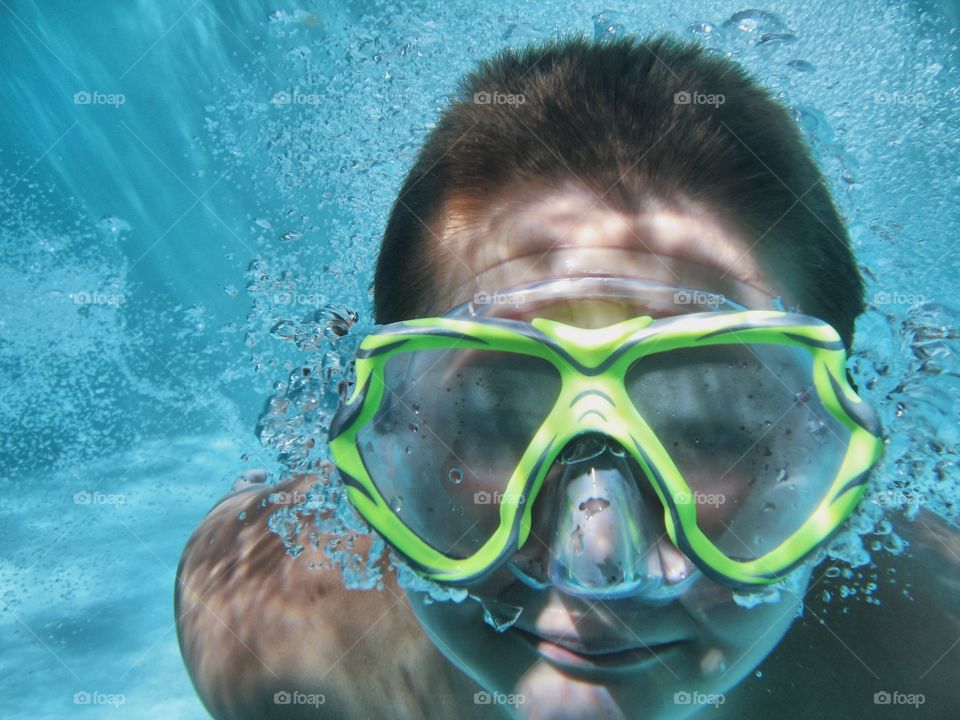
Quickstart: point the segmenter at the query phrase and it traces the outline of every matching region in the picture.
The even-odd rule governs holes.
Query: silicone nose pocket
[[[643,498],[625,459],[615,448],[604,448],[602,439],[598,452],[596,439],[588,438],[563,456],[564,469],[554,501],[553,515],[557,520],[549,561],[549,578],[553,585],[571,594],[585,596],[614,597],[632,594],[663,582],[657,551],[660,525]]]

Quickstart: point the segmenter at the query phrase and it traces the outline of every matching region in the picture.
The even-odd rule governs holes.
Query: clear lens
[[[627,389],[635,405],[665,447],[692,491],[700,530],[727,556],[740,561],[750,561],[776,548],[801,526],[825,497],[840,468],[849,441],[849,430],[829,413],[814,390],[811,353],[794,346],[752,344],[692,348],[651,355],[636,362],[627,374]]]
[[[357,441],[360,454],[378,488],[402,522],[429,544],[449,557],[466,557],[477,551],[495,532],[500,523],[500,503],[506,499],[506,486],[524,453],[555,402],[562,382],[554,366],[539,358],[494,350],[429,350],[396,354],[387,361],[384,372],[385,394],[372,423],[360,431]]]

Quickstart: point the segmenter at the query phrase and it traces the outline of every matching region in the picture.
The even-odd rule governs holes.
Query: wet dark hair
[[[630,37],[603,44],[575,38],[500,53],[467,75],[425,142],[396,199],[383,238],[374,281],[375,317],[382,324],[423,315],[432,295],[436,275],[452,258],[435,243],[445,203],[452,198],[468,198],[468,207],[481,209],[485,202],[522,188],[558,187],[574,181],[603,196],[603,203],[611,209],[636,214],[652,202],[667,203],[684,197],[720,213],[745,234],[757,258],[800,303],[801,311],[832,323],[850,348],[855,318],[863,311],[863,284],[843,225],[822,177],[790,115],[738,66],[695,45],[661,37],[646,41]],[[490,102],[492,92],[523,98],[523,102]],[[723,96],[722,104],[697,102],[694,94]]]

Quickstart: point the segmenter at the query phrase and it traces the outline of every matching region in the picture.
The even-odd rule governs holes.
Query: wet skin
[[[504,568],[471,589],[473,595],[525,608],[515,628],[498,634],[483,621],[478,602],[424,604],[420,594],[404,595],[388,573],[384,592],[344,591],[337,569],[309,569],[322,555],[310,549],[297,560],[285,556],[279,539],[267,531],[259,500],[271,491],[252,487],[225,499],[202,524],[184,552],[178,584],[178,628],[185,659],[201,697],[216,717],[346,717],[408,717],[639,718],[687,717],[699,707],[675,703],[677,692],[726,695],[715,716],[743,717],[745,702],[751,713],[773,697],[792,703],[811,702],[810,687],[828,687],[831,670],[845,669],[843,688],[860,687],[857,693],[833,691],[837,708],[846,703],[853,717],[873,715],[871,683],[892,677],[889,689],[913,692],[901,658],[905,648],[922,665],[919,638],[960,637],[956,600],[922,598],[939,615],[932,635],[930,620],[894,595],[882,610],[866,605],[847,616],[832,609],[825,627],[817,621],[825,616],[812,605],[789,634],[790,655],[778,652],[766,663],[768,682],[733,689],[769,655],[791,627],[800,598],[783,592],[780,601],[746,609],[734,603],[730,589],[702,577],[677,599],[664,604],[628,599],[595,602],[566,595],[553,588],[534,591]],[[625,275],[714,291],[753,308],[770,308],[778,294],[787,307],[797,305],[785,288],[791,285],[788,268],[764,267],[750,255],[750,244],[715,215],[689,204],[627,219],[577,191],[496,205],[468,224],[459,217],[458,203],[449,203],[447,221],[435,228],[437,244],[453,255],[438,283],[431,314],[441,314],[481,292],[492,293],[541,279],[590,275]],[[955,577],[960,550],[937,554],[937,538],[957,544],[951,529],[936,526],[942,532],[923,535],[929,542],[916,542],[922,557],[896,560],[902,573],[929,571],[925,585],[934,590]],[[590,328],[637,315],[637,308],[570,300],[549,309],[553,318]],[[693,566],[664,536],[657,546],[657,561],[668,582],[679,581]],[[317,710],[272,703],[273,691],[324,692],[327,702]],[[953,648],[922,681],[936,684],[930,695],[949,699],[950,683],[936,681],[946,669],[956,673],[960,649]],[[472,698],[479,687],[524,700],[516,705],[475,705]],[[546,549],[534,538],[513,559],[532,563]],[[895,618],[900,640],[894,649],[877,640]],[[284,487],[304,490],[315,478],[303,477],[287,480]],[[804,657],[809,676],[792,675],[794,657]],[[873,658],[850,668],[851,647],[864,642],[856,656]],[[808,578],[819,595],[825,565]],[[933,698],[913,716],[920,717],[937,703]]]
[[[320,476],[300,476],[268,488],[252,487],[228,496],[211,511],[186,548],[178,575],[176,615],[182,651],[200,696],[215,718],[508,717],[508,708],[473,704],[478,685],[436,649],[470,625],[489,640],[467,658],[486,670],[503,662],[509,632],[501,636],[483,623],[477,603],[464,603],[460,619],[455,612],[443,613],[435,621],[443,635],[428,636],[415,615],[417,596],[405,596],[391,572],[385,573],[383,591],[345,590],[338,570],[310,568],[326,558],[310,544],[307,527],[299,538],[307,548],[297,560],[289,557],[266,523],[276,506],[260,507],[261,500],[276,492],[302,495],[315,482],[325,482],[326,470]],[[812,575],[802,618],[795,621],[774,651],[757,667],[764,679],[750,677],[728,692],[721,708],[704,708],[711,718],[803,717],[876,718],[875,692],[882,690],[926,694],[923,707],[890,710],[889,717],[944,718],[959,705],[957,639],[960,635],[960,537],[955,526],[923,510],[914,522],[894,515],[894,529],[912,544],[902,556],[876,555],[880,577],[895,571],[898,585],[882,585],[876,594],[882,607],[853,602],[825,604],[821,599],[829,563],[820,564]],[[325,693],[326,703],[317,709],[273,704],[275,691]],[[562,672],[565,698],[595,694],[600,683],[579,671]],[[659,716],[648,705],[626,716],[646,718]],[[900,589],[910,584],[912,600],[903,596]]]

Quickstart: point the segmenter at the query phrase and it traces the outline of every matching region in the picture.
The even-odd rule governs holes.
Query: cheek
[[[485,689],[507,694],[513,692],[517,682],[538,660],[538,656],[528,643],[509,632],[500,635],[484,623],[480,604],[468,599],[462,603],[436,602],[426,605],[420,593],[408,593],[407,598],[415,616],[431,637],[436,647],[448,660]]]
[[[737,664],[737,670],[742,670],[744,674],[767,655],[780,641],[795,619],[802,600],[802,591],[779,590],[779,599],[774,602],[761,602],[749,608],[742,606],[735,601],[733,591],[705,578],[698,583],[680,600],[700,628],[705,647],[714,646],[723,653],[727,668]],[[806,569],[799,587],[805,589],[809,578],[809,569]]]

